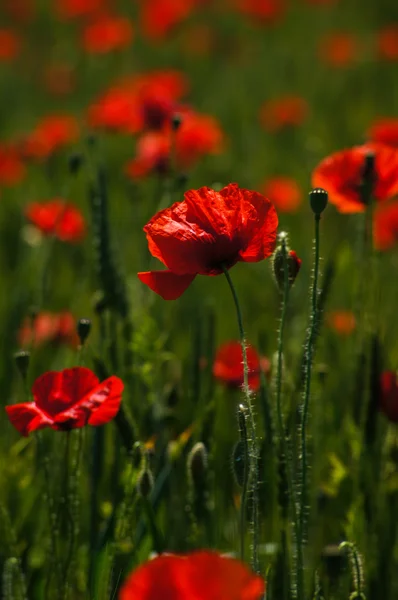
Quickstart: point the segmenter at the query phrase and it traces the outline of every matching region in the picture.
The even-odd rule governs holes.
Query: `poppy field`
[[[398,251],[398,11],[392,0],[0,0],[0,270],[1,276],[0,315],[2,414],[0,421],[0,541],[1,599],[22,600],[397,600],[398,591],[398,324],[396,314]]]

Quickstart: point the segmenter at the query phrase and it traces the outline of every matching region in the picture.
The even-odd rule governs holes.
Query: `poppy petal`
[[[122,394],[124,387],[122,380],[118,377],[112,376],[100,384],[100,385],[90,396],[90,402],[102,401],[97,408],[93,408],[89,418],[88,423],[93,426],[99,426],[107,423],[115,417],[119,410],[122,398]],[[106,395],[105,400],[101,400],[101,395]]]
[[[28,403],[23,403],[5,407],[10,421],[14,427],[18,430],[21,435],[26,436],[33,431],[51,426],[52,421],[41,412],[32,401]]]
[[[196,276],[195,274],[179,275],[171,271],[166,270],[164,271],[156,271],[142,272],[138,273],[139,279],[153,291],[161,296],[164,300],[173,300],[179,298],[192,282]]]

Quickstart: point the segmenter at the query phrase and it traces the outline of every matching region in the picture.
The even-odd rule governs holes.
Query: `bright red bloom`
[[[5,29],[0,29],[0,62],[9,62],[15,59],[19,55],[21,48],[21,40],[19,36],[11,30]]]
[[[351,65],[358,55],[358,42],[354,35],[348,33],[338,32],[327,35],[320,40],[319,53],[324,62],[333,67],[343,67]]]
[[[33,402],[19,404],[7,406],[6,410],[11,423],[23,436],[27,436],[33,431],[49,427],[55,430],[67,431],[87,425],[98,426],[106,424],[116,416],[119,410],[124,386],[122,381],[116,376],[112,376],[101,383],[96,375],[89,368],[76,367],[58,372],[53,371],[45,373],[36,380],[32,388]]]
[[[241,388],[244,382],[243,357],[241,344],[237,341],[232,341],[222,344],[217,350],[213,366],[213,373],[214,377],[229,387],[236,388]],[[270,369],[270,361],[265,357],[260,358],[255,348],[248,344],[246,346],[249,374],[248,380],[249,388],[253,391],[257,391],[260,386],[260,371],[268,373]]]
[[[162,40],[180,23],[186,19],[190,14],[195,5],[195,0],[145,0],[142,2],[141,17],[141,28],[145,36],[153,40]]]
[[[24,322],[18,333],[18,342],[21,347],[27,347],[31,345],[34,347],[39,347],[46,343],[67,344],[77,348],[79,340],[76,329],[76,320],[70,312],[53,313],[45,311],[42,311],[33,318],[27,318]]]
[[[56,6],[58,14],[62,19],[70,19],[75,18],[88,17],[99,12],[105,8],[108,0],[56,0]]]
[[[119,600],[260,600],[265,592],[265,584],[262,578],[251,572],[245,564],[236,559],[222,556],[212,551],[201,550],[188,555],[162,555],[145,563],[132,573],[122,587],[119,596]]]
[[[344,336],[350,335],[354,331],[356,327],[356,321],[355,316],[353,312],[348,310],[337,310],[327,313],[327,322],[328,326],[332,329],[338,334]]]
[[[285,14],[286,5],[284,0],[234,0],[235,5],[239,11],[253,19],[256,23],[267,24],[273,23],[281,18]]]
[[[374,214],[373,230],[374,242],[374,247],[378,250],[384,251],[393,248],[398,243],[398,202],[394,202],[378,206]]]
[[[269,131],[274,132],[286,127],[292,127],[301,125],[307,116],[308,112],[308,105],[305,99],[297,96],[287,96],[268,101],[261,106],[260,115],[260,121],[264,128]]]
[[[23,142],[23,153],[27,158],[38,159],[45,159],[54,153],[77,139],[79,134],[79,130],[77,121],[73,116],[62,114],[57,115],[50,115],[43,118]]]
[[[100,16],[94,21],[88,24],[83,31],[82,44],[86,52],[96,54],[103,54],[127,48],[131,44],[133,37],[133,28],[129,19],[121,17],[110,17]]]
[[[378,52],[380,58],[385,60],[392,61],[398,61],[398,24],[392,24],[379,31],[377,40]]]
[[[379,143],[391,146],[398,148],[398,118],[382,118],[375,121],[370,128],[368,132],[368,136],[370,140]]]
[[[13,147],[4,145],[0,145],[0,184],[9,185],[13,185],[22,180],[25,174],[25,167],[19,156]]]
[[[84,218],[79,209],[73,205],[68,203],[61,199],[58,198],[44,203],[33,202],[28,205],[25,210],[25,215],[27,219],[45,235],[55,236],[62,241],[73,243],[79,242],[84,238],[86,231],[86,226]]]
[[[285,212],[293,212],[298,210],[302,200],[302,192],[296,181],[290,177],[275,177],[267,180],[262,189],[265,196],[268,197],[275,206],[278,211]]]
[[[160,260],[169,270],[137,273],[140,280],[166,300],[176,299],[183,293],[198,274],[214,276],[223,273],[223,266],[228,269],[238,262],[257,262],[270,256],[275,248],[278,219],[275,209],[269,200],[257,192],[242,189],[236,184],[230,184],[218,192],[207,187],[185,192],[185,199],[157,213],[144,228],[147,236],[149,249],[152,255]]]
[[[397,373],[390,371],[386,371],[382,373],[380,383],[380,389],[379,407],[380,411],[384,413],[387,418],[394,423],[398,423],[398,390]]]
[[[375,155],[374,172],[375,176],[373,188],[373,198],[380,202],[393,197],[398,194],[398,149],[392,148],[378,144],[368,144],[340,151],[327,157],[317,166],[312,175],[312,184],[314,188],[320,187],[328,191],[330,202],[336,205],[337,209],[343,213],[362,212],[365,208],[361,199],[361,187],[365,157],[369,152]]]

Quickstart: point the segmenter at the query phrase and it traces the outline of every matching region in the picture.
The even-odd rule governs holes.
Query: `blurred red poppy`
[[[76,320],[70,312],[53,313],[45,311],[41,311],[34,318],[27,318],[22,325],[18,333],[18,342],[21,347],[27,347],[31,345],[34,347],[39,347],[47,343],[63,344],[70,345],[74,347],[78,347],[79,341],[76,329]]]
[[[237,341],[230,341],[219,346],[214,359],[213,370],[214,377],[227,386],[233,388],[242,388],[244,376],[243,367],[243,357],[241,344]],[[268,373],[270,370],[270,361],[265,357],[260,358],[256,350],[251,345],[247,344],[246,347],[249,372],[249,388],[253,391],[257,391],[260,386],[260,372]]]
[[[378,32],[377,43],[378,54],[381,59],[391,61],[398,61],[398,23],[387,26]]]
[[[117,50],[121,50],[126,48],[131,44],[133,37],[133,27],[129,19],[121,17],[99,16],[85,27],[82,34],[82,44],[85,51],[94,54],[105,54]]]
[[[398,390],[397,373],[390,371],[386,371],[382,373],[380,383],[380,388],[379,408],[390,421],[394,423],[398,423]]]
[[[320,187],[328,191],[330,202],[336,205],[337,210],[343,213],[362,212],[365,208],[361,198],[361,189],[364,165],[366,155],[370,153],[375,155],[374,173],[373,198],[378,201],[383,201],[393,197],[398,194],[398,149],[378,144],[367,144],[338,152],[327,157],[317,166],[312,175],[312,184],[314,188]]]
[[[308,105],[305,99],[297,96],[285,96],[265,102],[260,110],[260,121],[263,127],[270,132],[274,132],[286,127],[292,127],[301,125],[307,116],[308,112]]]
[[[56,0],[56,8],[58,16],[63,19],[70,19],[90,16],[99,12],[104,9],[108,3],[108,0]]]
[[[336,310],[328,313],[326,319],[328,326],[332,329],[338,334],[343,336],[351,334],[354,330],[356,326],[356,321],[355,316],[353,312],[348,310]]]
[[[42,78],[45,89],[51,94],[57,96],[64,96],[73,92],[76,86],[75,71],[73,67],[67,64],[57,63],[59,64],[54,63],[46,66],[43,72]]]
[[[20,54],[21,46],[21,40],[19,36],[14,32],[8,29],[0,29],[0,62],[9,62],[13,60]]]
[[[63,147],[78,139],[79,131],[77,120],[72,116],[64,114],[54,114],[43,118],[29,135],[25,139],[22,144],[22,152],[27,158],[36,159],[45,159]]]
[[[22,180],[25,174],[25,167],[21,159],[16,151],[12,146],[0,145],[0,185],[13,185]]]
[[[195,0],[143,0],[141,8],[141,14],[140,18],[141,26],[140,28],[145,36],[153,40],[163,40],[172,30],[189,16],[195,6]]]
[[[275,209],[269,200],[257,192],[242,189],[236,184],[229,184],[219,192],[206,187],[186,192],[182,202],[178,202],[156,214],[144,228],[147,238],[150,252],[166,266],[168,270],[137,273],[141,281],[166,300],[172,300],[180,297],[198,274],[214,276],[223,273],[223,267],[228,269],[238,262],[257,262],[270,256],[275,248],[278,219]]]
[[[75,243],[79,242],[84,238],[86,231],[86,226],[84,218],[79,209],[73,205],[68,203],[61,199],[57,198],[43,203],[33,202],[28,205],[25,210],[25,215],[27,219],[45,235],[54,236],[60,240],[66,242]]]
[[[262,191],[266,197],[268,197],[275,206],[278,211],[285,212],[296,212],[300,205],[302,200],[302,192],[296,181],[292,178],[280,176],[281,177],[275,177],[267,180],[263,186]]]
[[[117,376],[112,376],[101,383],[95,374],[87,368],[81,367],[76,367],[58,372],[52,371],[45,373],[36,380],[32,388],[33,402],[12,405],[5,408],[11,423],[23,436],[27,436],[33,431],[45,428],[50,428],[61,431],[66,431],[83,427],[88,424],[94,426],[104,425],[113,419],[119,411],[124,384]]]
[[[264,24],[271,24],[278,20],[285,14],[286,4],[284,0],[234,0],[234,4],[239,11],[254,20],[254,22]]]
[[[349,33],[335,32],[336,33],[331,33],[321,38],[319,46],[319,57],[327,64],[334,67],[343,67],[351,65],[357,57],[358,53],[358,42],[355,36]]]
[[[374,246],[377,250],[384,251],[392,248],[398,243],[398,202],[385,204],[378,206],[374,214],[373,228]]]
[[[398,118],[382,118],[376,120],[371,126],[368,132],[368,138],[372,141],[391,146],[398,147]]]
[[[119,596],[119,600],[257,600],[261,599],[265,591],[265,584],[262,578],[255,574],[243,563],[236,559],[219,555],[215,552],[203,550],[187,555],[162,555],[143,564],[130,575],[122,587]]]

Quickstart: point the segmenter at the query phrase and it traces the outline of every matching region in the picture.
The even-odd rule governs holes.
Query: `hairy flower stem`
[[[306,353],[307,357],[302,410],[300,431],[301,443],[301,459],[300,463],[301,471],[299,481],[299,492],[298,496],[300,505],[299,510],[299,517],[298,538],[297,542],[298,548],[298,596],[299,600],[304,600],[304,575],[303,552],[305,533],[305,513],[308,494],[307,485],[308,458],[307,455],[307,427],[311,387],[312,365],[313,354],[316,335],[316,328],[318,317],[318,286],[319,264],[319,234],[320,214],[315,214],[315,231],[314,262],[313,279],[311,291],[311,306],[310,329],[308,339],[306,345]]]
[[[243,443],[243,470],[244,468],[243,476],[240,512],[240,557],[242,561],[244,561],[245,549],[245,534],[246,512],[247,504],[248,482],[249,477],[248,462],[249,451],[248,444],[247,421],[247,411],[243,404],[238,406],[238,420],[241,440]]]
[[[240,339],[242,348],[244,375],[243,389],[244,395],[244,402],[248,415],[248,427],[249,435],[248,446],[249,452],[247,457],[248,483],[248,489],[250,494],[252,514],[251,519],[252,551],[251,560],[251,565],[254,571],[259,574],[258,548],[259,519],[258,518],[258,444],[256,436],[256,426],[253,406],[252,404],[248,380],[248,365],[246,344],[241,311],[239,302],[236,291],[226,266],[222,266],[223,270],[233,297],[236,310]],[[242,506],[242,511],[245,511],[245,506]]]
[[[286,240],[282,239],[282,249],[283,268],[283,291],[282,295],[280,324],[278,338],[277,361],[276,392],[276,400],[278,431],[278,435],[281,445],[284,460],[286,467],[289,506],[292,516],[295,541],[299,544],[299,527],[296,496],[294,487],[292,467],[290,459],[288,444],[286,437],[282,407],[283,356],[283,339],[286,317],[286,313],[290,286],[289,281],[289,274],[287,262],[287,255]],[[302,566],[300,558],[302,562],[302,556],[297,548],[297,572],[302,571]],[[293,585],[293,597],[297,585],[297,593],[300,593],[300,576],[298,576],[296,585],[294,585],[294,578],[292,579]]]

